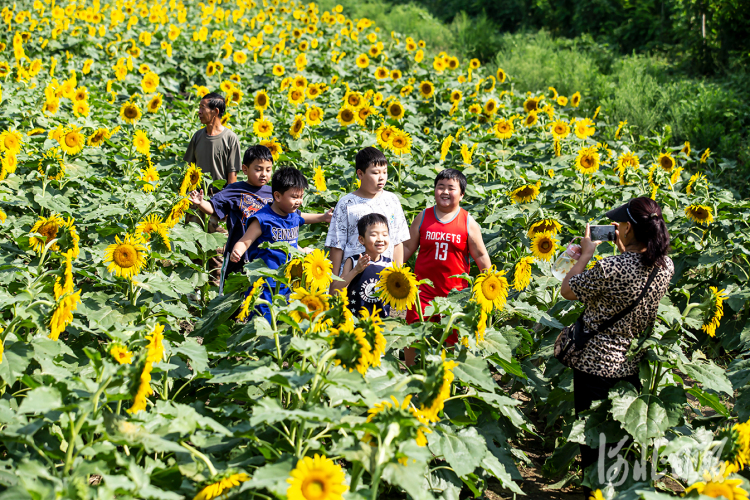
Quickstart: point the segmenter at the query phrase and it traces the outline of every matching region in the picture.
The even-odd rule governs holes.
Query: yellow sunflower
[[[290,301],[298,300],[304,304],[308,311],[304,312],[295,310],[290,312],[291,317],[299,324],[304,320],[308,320],[313,326],[313,331],[318,332],[322,331],[331,326],[331,321],[322,321],[315,323],[315,319],[329,309],[329,300],[330,296],[321,290],[317,291],[308,291],[303,288],[295,288],[289,299]]]
[[[322,122],[323,118],[323,113],[322,109],[317,106],[310,106],[307,110],[305,116],[306,121],[310,126],[314,126],[318,125]]]
[[[507,76],[503,69],[499,68],[498,69],[496,73],[496,79],[498,83],[504,83],[506,79]]]
[[[279,64],[275,64],[273,67],[272,72],[274,76],[283,76],[285,72],[285,67]]]
[[[15,130],[6,130],[0,134],[0,152],[9,152],[15,155],[21,151],[23,140],[23,135],[19,132]]]
[[[364,69],[368,67],[369,65],[369,57],[365,54],[360,54],[356,59],[356,64],[359,68]]]
[[[150,386],[151,376],[151,372],[153,367],[152,363],[146,362],[139,378],[139,381],[136,393],[134,397],[133,405],[126,411],[131,414],[135,414],[146,409],[148,396],[152,395],[153,391]]]
[[[422,81],[419,86],[419,91],[423,98],[428,99],[434,95],[435,87],[433,83],[429,81]]]
[[[582,140],[593,135],[595,133],[595,129],[593,121],[589,118],[585,118],[585,119],[575,122],[574,127],[575,134],[578,138]]]
[[[571,96],[570,101],[571,106],[576,107],[580,106],[579,105],[581,100],[581,96],[580,92],[576,92]],[[560,104],[563,105],[565,104]]]
[[[593,174],[599,170],[600,160],[600,155],[594,146],[581,148],[578,153],[575,163],[575,168],[580,172],[584,174]]]
[[[551,124],[550,130],[552,134],[554,139],[559,140],[565,139],[569,135],[571,130],[569,124],[563,120],[559,120]]]
[[[390,76],[390,72],[387,68],[383,67],[377,67],[374,73],[375,78],[379,80],[382,80],[387,78]]]
[[[262,141],[260,141],[260,145],[266,146],[271,152],[272,156],[274,162],[277,162],[280,156],[283,151],[281,144],[274,138],[270,138]]]
[[[210,478],[211,482],[203,487],[193,499],[194,500],[211,500],[220,497],[226,497],[228,490],[250,479],[250,476],[244,473],[231,473],[222,477]]]
[[[300,136],[305,127],[305,123],[304,116],[300,114],[297,114],[294,119],[289,131],[290,135],[295,139],[299,139]]]
[[[144,155],[148,155],[150,148],[150,141],[147,135],[144,131],[140,130],[136,130],[133,137],[133,145],[138,152]]]
[[[535,111],[539,109],[539,103],[543,97],[536,98],[530,97],[524,101],[523,105],[524,111],[528,113],[532,111]]]
[[[549,218],[545,218],[535,222],[531,225],[527,233],[530,239],[535,235],[542,232],[548,232],[554,235],[560,232],[562,228],[561,224],[557,221],[553,219]]]
[[[674,167],[675,167],[676,163],[675,159],[672,157],[671,152],[667,152],[660,154],[657,161],[660,166],[667,172],[671,172]]]
[[[418,282],[415,276],[407,266],[394,263],[391,267],[383,269],[380,274],[380,278],[375,288],[380,291],[380,297],[383,302],[398,310],[406,310],[411,308],[415,303],[417,299],[418,287]]]
[[[503,118],[494,123],[493,130],[495,136],[499,139],[507,139],[511,137],[514,131],[514,126],[512,122]]]
[[[533,255],[538,259],[546,261],[550,261],[554,255],[558,247],[559,240],[555,239],[553,234],[550,232],[542,232],[534,235],[531,242],[531,250]]]
[[[724,289],[720,291],[715,287],[711,286],[709,289],[711,294],[706,305],[707,307],[702,330],[706,332],[709,336],[714,337],[716,330],[720,325],[720,321],[724,314],[723,303],[726,300],[727,296]]]
[[[104,263],[108,265],[108,271],[113,272],[119,277],[129,279],[138,274],[146,263],[148,249],[140,235],[136,235],[126,234],[122,241],[118,235],[115,244],[109,245],[105,251],[104,259]]]
[[[294,88],[290,88],[288,95],[288,101],[292,104],[296,106],[300,105],[304,102],[306,97],[304,89]]]
[[[313,181],[315,188],[319,192],[323,192],[327,191],[327,187],[326,183],[325,174],[323,169],[320,165],[315,168],[313,177]]]
[[[348,126],[352,124],[356,121],[356,111],[348,107],[344,107],[340,109],[340,110],[336,118],[342,126]]]
[[[388,116],[396,120],[400,120],[405,116],[405,111],[403,106],[400,101],[394,100],[388,104],[386,108]]]
[[[532,111],[525,117],[523,123],[525,127],[531,127],[537,123],[538,119],[538,114],[536,111]]]
[[[68,154],[73,155],[79,153],[84,147],[86,140],[85,136],[82,133],[80,128],[72,125],[71,128],[65,130],[62,136],[58,140],[59,143],[64,151]]]
[[[640,165],[639,159],[637,155],[631,152],[628,152],[621,155],[618,159],[617,164],[617,168],[621,171],[628,167],[634,168],[638,168]]]
[[[305,275],[307,287],[312,290],[327,290],[332,282],[332,264],[323,250],[317,249],[306,255],[303,261],[303,268]]]
[[[290,485],[286,492],[288,500],[343,500],[343,494],[349,489],[345,482],[345,474],[339,465],[332,460],[320,455],[315,454],[313,458],[305,457],[297,462],[296,466],[287,481]]]
[[[181,184],[180,191],[179,191],[181,196],[186,196],[190,192],[197,189],[201,183],[203,177],[203,173],[201,169],[196,166],[195,164],[191,163],[188,168]]]
[[[440,420],[439,413],[444,407],[445,401],[450,395],[451,385],[454,379],[453,369],[459,364],[451,360],[445,361],[445,353],[443,350],[441,362],[436,363],[432,363],[426,368],[427,373],[422,391],[419,395],[420,405],[419,413],[429,422],[437,422]]]
[[[699,494],[714,498],[720,498],[726,500],[748,500],[748,492],[741,487],[743,483],[742,479],[721,479],[717,481],[696,482],[685,490],[685,494],[695,491]]]
[[[132,364],[132,359],[133,353],[127,349],[127,347],[119,343],[114,343],[108,351],[111,356],[120,364]]]
[[[77,306],[81,301],[80,297],[81,291],[79,290],[65,296],[57,302],[57,306],[50,320],[50,331],[49,338],[56,341],[67,326],[71,324],[73,320],[73,313],[77,308]]]
[[[273,132],[274,128],[273,124],[265,117],[261,117],[254,121],[253,126],[253,133],[257,136],[263,138],[267,138],[271,136]]]
[[[383,321],[380,315],[382,311],[375,306],[372,313],[364,307],[360,312],[360,317],[357,323],[357,328],[361,328],[365,334],[365,338],[371,347],[371,352],[368,364],[374,367],[380,366],[381,362],[381,357],[385,354],[385,350],[387,343],[385,338],[382,333],[383,329]]]
[[[269,107],[270,101],[267,92],[264,90],[260,90],[255,93],[254,99],[254,107],[260,111],[264,111]]]
[[[451,91],[451,92],[449,100],[453,103],[462,101],[461,100],[463,95],[461,91],[457,89],[455,89]]]
[[[109,130],[105,128],[100,128],[95,131],[92,134],[88,139],[88,143],[90,146],[99,147],[109,138],[110,134]]]
[[[83,86],[82,87],[78,87],[73,94],[72,101],[77,102],[83,101],[87,101],[88,97],[87,87]]]
[[[73,104],[73,112],[75,116],[88,116],[90,113],[90,109],[89,104],[85,101],[78,101]]]
[[[711,207],[704,205],[696,204],[692,204],[685,208],[685,213],[688,218],[699,224],[709,226],[714,220]]]
[[[391,149],[393,153],[399,156],[405,154],[409,154],[411,151],[412,140],[411,137],[407,132],[398,130],[391,139],[390,144]]]
[[[532,265],[535,259],[531,256],[527,256],[520,259],[520,260],[516,265],[514,272],[513,287],[516,291],[522,291],[530,284],[532,275]]]
[[[351,372],[355,370],[362,375],[366,373],[371,355],[371,347],[365,337],[364,331],[360,328],[355,328],[353,321],[346,320],[343,324],[336,328],[331,329],[329,337],[329,341],[332,349],[336,351],[334,362]]]
[[[366,104],[364,96],[360,92],[347,91],[344,97],[344,106],[348,107],[354,110],[358,109]]]
[[[524,185],[516,189],[510,193],[510,197],[511,197],[514,203],[528,203],[535,200],[538,196],[540,192],[541,181],[539,181],[535,184],[530,184]]]
[[[375,132],[377,142],[382,148],[387,149],[391,149],[391,142],[393,137],[398,130],[394,127],[383,123]]]
[[[142,115],[141,109],[134,103],[130,102],[127,102],[122,105],[120,112],[120,118],[126,122],[130,124],[134,124],[141,119]]]
[[[497,111],[498,107],[497,101],[493,98],[489,98],[484,105],[483,109],[483,113],[491,117]]]
[[[161,93],[158,93],[150,99],[146,106],[146,110],[150,113],[157,113],[161,106],[163,101],[163,97]]]
[[[40,217],[30,231],[31,235],[35,233],[41,235],[41,238],[36,236],[31,236],[29,242],[35,252],[41,253],[47,244],[58,237],[58,232],[65,221],[60,215],[52,214],[48,217]],[[56,243],[49,247],[53,250],[58,250],[60,246]]]
[[[508,289],[508,282],[505,276],[505,272],[496,270],[494,266],[486,269],[475,279],[473,287],[473,297],[485,313],[489,313],[494,309],[502,309],[507,301]]]

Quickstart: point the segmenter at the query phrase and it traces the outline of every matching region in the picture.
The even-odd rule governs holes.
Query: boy
[[[490,266],[491,262],[482,238],[480,225],[459,205],[464,196],[467,182],[465,177],[460,171],[453,169],[445,169],[438,174],[435,180],[435,205],[421,212],[412,223],[410,230],[410,238],[404,245],[404,260],[408,260],[415,251],[419,250],[415,266],[415,272],[417,280],[430,279],[434,286],[424,284],[420,286],[420,298],[423,314],[427,305],[436,297],[445,297],[453,290],[461,290],[467,287],[467,282],[460,278],[449,277],[470,272],[469,255],[473,258],[481,272]],[[415,307],[407,312],[407,323],[411,324],[420,319]],[[405,358],[407,365],[413,364],[415,349],[405,349]],[[446,342],[452,344],[456,342],[457,338],[453,333]]]
[[[208,201],[203,199],[203,190],[191,192],[189,198],[194,207],[208,214],[214,214],[222,219],[227,216],[228,239],[225,248],[225,256],[244,235],[252,217],[257,211],[273,201],[273,194],[268,182],[271,178],[273,166],[273,158],[271,152],[265,145],[250,146],[245,152],[242,164],[242,171],[247,177],[247,182],[241,181],[228,185]],[[245,262],[244,258],[237,262],[232,262],[225,258],[222,272],[222,281],[229,273],[241,271]],[[331,212],[324,214],[301,214],[304,218],[312,223],[317,222],[330,222]]]
[[[359,243],[365,247],[365,253],[349,257],[345,262],[342,275],[343,281],[337,281],[332,284],[332,290],[347,288],[350,310],[357,314],[364,308],[368,310],[371,315],[376,307],[381,317],[388,317],[390,310],[390,306],[384,304],[380,298],[374,295],[375,287],[380,278],[380,272],[391,265],[391,259],[383,255],[389,245],[389,239],[388,220],[381,213],[372,213],[364,216],[359,220],[357,225],[359,237]]]
[[[270,248],[264,249],[259,248],[260,244],[266,242],[274,243],[284,241],[297,248],[299,226],[306,223],[324,222],[328,214],[300,214],[298,210],[302,204],[304,191],[308,186],[307,180],[300,171],[293,167],[279,168],[273,175],[271,183],[273,202],[264,206],[251,215],[244,235],[234,244],[230,258],[231,262],[238,263],[245,257],[248,262],[260,257],[270,269],[277,269],[287,262],[287,255],[283,250]],[[274,280],[266,278],[267,285],[260,298],[271,302],[272,296],[271,290],[276,286]],[[257,308],[270,322],[270,312],[267,306],[262,305]],[[282,285],[279,293],[288,294],[288,288]]]
[[[383,256],[391,259],[399,264],[403,262],[403,242],[410,238],[405,217],[400,203],[395,194],[384,190],[387,179],[387,171],[388,163],[383,153],[376,148],[367,147],[359,151],[355,159],[356,174],[361,183],[359,189],[342,197],[338,202],[334,210],[325,245],[330,248],[330,255],[334,273],[341,276],[344,262],[349,258],[364,252],[366,248],[360,243],[357,227],[358,222],[365,214],[376,213],[384,215],[388,221],[390,242]]]

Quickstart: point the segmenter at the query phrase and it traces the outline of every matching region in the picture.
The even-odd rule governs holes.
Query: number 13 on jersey
[[[440,260],[444,261],[447,260],[448,247],[448,243],[436,243],[435,247],[436,247],[435,261],[436,260]]]

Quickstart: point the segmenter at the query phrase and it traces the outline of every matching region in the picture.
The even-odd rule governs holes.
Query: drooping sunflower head
[[[549,232],[554,235],[560,232],[562,228],[561,224],[557,220],[550,218],[545,218],[539,220],[535,222],[529,227],[528,234],[529,238],[531,238],[535,235],[542,232]]]
[[[315,454],[313,458],[305,457],[297,463],[295,468],[291,473],[291,477],[286,480],[290,485],[286,492],[288,500],[343,500],[343,494],[349,489],[345,482],[345,475],[340,466],[324,456]]]
[[[375,306],[371,314],[368,309],[364,308],[359,312],[360,316],[355,327],[362,329],[365,334],[365,338],[371,347],[371,355],[368,364],[374,367],[380,366],[381,362],[381,356],[385,355],[386,340],[383,334],[383,322],[380,316],[381,310]]]
[[[306,255],[303,261],[303,266],[306,284],[311,290],[327,290],[332,281],[332,264],[323,250],[317,249]]]
[[[351,372],[355,370],[363,375],[366,373],[371,355],[371,346],[367,341],[363,330],[359,328],[355,328],[352,323],[347,323],[337,328],[333,328],[330,333],[329,341],[332,349],[336,351],[334,359],[336,363]]]
[[[531,242],[531,249],[534,256],[535,257],[541,260],[548,261],[552,259],[558,247],[559,240],[555,239],[553,234],[550,232],[542,232],[534,235]]]
[[[617,167],[619,170],[623,170],[628,167],[634,168],[638,168],[640,165],[639,159],[637,155],[631,152],[628,152],[621,155],[618,159],[617,163]]]
[[[376,404],[368,410],[367,423],[371,423],[377,426],[381,440],[385,438],[394,422],[399,428],[398,442],[403,442],[409,439],[414,439],[419,446],[427,446],[427,440],[424,434],[433,432],[428,426],[429,422],[422,413],[411,405],[412,395],[407,395],[401,404],[395,396],[391,395],[390,401],[386,400]],[[361,440],[366,443],[374,442],[374,437],[368,431]]]
[[[692,204],[685,208],[685,213],[688,219],[692,220],[697,223],[703,225],[707,225],[711,224],[714,220],[711,207],[706,205],[696,204]]]
[[[106,248],[104,258],[104,263],[108,265],[108,271],[113,272],[119,277],[129,279],[138,274],[146,262],[148,250],[143,239],[140,235],[136,235],[126,234],[122,241],[118,235],[115,243]]]
[[[450,395],[450,388],[455,376],[453,370],[457,365],[456,361],[446,360],[444,351],[440,360],[433,360],[428,363],[425,368],[426,372],[424,385],[422,390],[418,396],[420,407],[419,411],[425,417],[427,421],[435,422],[440,421],[439,412],[443,410],[445,401]]]
[[[315,322],[316,318],[327,311],[329,307],[329,300],[330,296],[322,291],[308,291],[303,288],[297,287],[290,296],[290,301],[299,300],[306,307],[307,311],[300,311],[296,310],[290,312],[291,317],[298,323],[307,320],[314,324],[313,331],[320,332],[331,325],[331,320]]]
[[[540,182],[534,184],[529,184],[521,186],[513,191],[510,195],[514,203],[528,203],[535,200],[538,196],[540,192]]]
[[[296,115],[290,128],[290,134],[294,139],[298,139],[304,129],[305,125],[304,116],[300,114]]]
[[[375,288],[380,291],[380,296],[384,303],[398,310],[406,310],[412,307],[416,301],[418,290],[418,283],[416,277],[408,267],[404,265],[393,264],[391,267],[383,269],[380,274],[380,278]]]
[[[504,271],[499,271],[493,266],[486,269],[475,279],[473,287],[473,297],[486,313],[490,313],[494,309],[502,309],[507,301],[508,289],[508,282]]]
[[[531,256],[527,256],[520,259],[520,260],[516,265],[514,272],[513,287],[516,291],[522,291],[530,284],[532,275],[532,265],[535,259]]]
[[[38,172],[43,175],[46,175],[49,179],[60,180],[65,176],[66,167],[62,155],[60,152],[60,148],[51,148],[43,154],[38,163]]]
[[[56,214],[52,214],[48,217],[40,217],[30,231],[31,235],[35,233],[41,236],[31,236],[29,242],[36,253],[41,253],[46,245],[58,237],[58,233],[61,227],[64,223],[64,219],[60,216]],[[54,243],[50,248],[57,251],[59,247],[58,243]]]
[[[72,259],[78,258],[80,251],[79,246],[80,238],[74,223],[74,219],[69,217],[68,219],[64,220],[60,226],[57,235],[58,240],[56,245],[58,250],[63,254],[69,254]]]

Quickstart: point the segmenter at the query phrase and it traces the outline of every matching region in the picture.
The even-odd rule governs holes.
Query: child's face
[[[376,166],[369,166],[365,171],[357,170],[357,176],[361,183],[361,189],[365,191],[374,193],[382,191],[386,184],[388,178],[387,165],[380,166],[374,165]]]
[[[370,253],[382,254],[386,251],[389,245],[389,232],[387,224],[377,223],[369,226],[367,228],[364,236],[359,236],[359,242],[365,246],[366,250]]]
[[[279,191],[273,193],[274,199],[274,204],[277,209],[287,214],[297,211],[302,206],[304,190],[300,188],[287,189],[283,194],[278,192]]]
[[[252,161],[249,166],[243,164],[242,167],[243,172],[247,175],[248,183],[254,186],[259,187],[268,183],[271,178],[273,166],[273,162],[269,160],[259,160],[257,159]]]
[[[461,192],[461,189],[458,180],[450,179],[441,179],[435,187],[435,202],[439,209],[445,211],[451,211],[457,208],[464,196]]]

